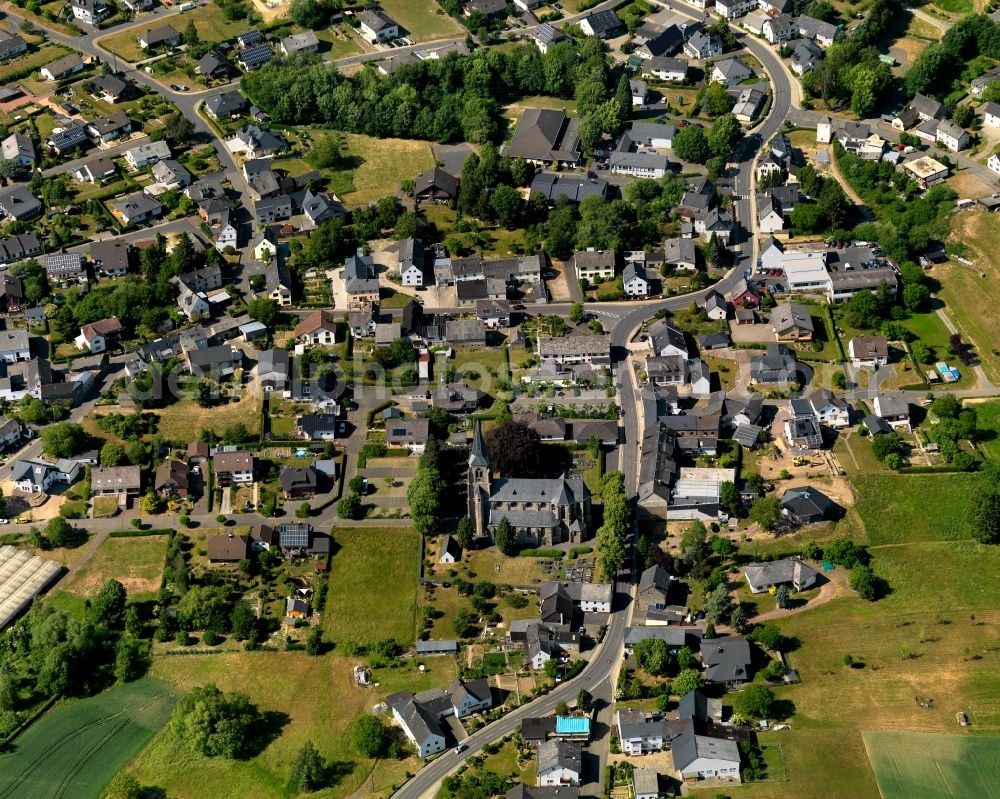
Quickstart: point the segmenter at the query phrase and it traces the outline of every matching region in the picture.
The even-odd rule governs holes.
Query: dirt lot
[[[566,302],[571,299],[567,282],[565,270],[563,262],[552,260],[552,269],[558,273],[557,276],[545,281],[546,286],[553,302]]]
[[[16,489],[11,481],[5,480],[0,487],[4,496],[7,500],[7,516],[13,518],[23,514],[29,515],[34,522],[45,521],[59,515],[60,509],[66,500],[65,496],[49,494],[41,504],[35,505],[29,503],[26,496]]]
[[[750,325],[748,324],[740,325],[733,323],[730,326],[730,335],[734,343],[758,343],[763,342],[770,343],[775,340],[774,331],[770,324],[761,323]]]
[[[946,181],[947,185],[955,191],[959,198],[971,198],[988,196],[994,191],[994,187],[986,183],[976,176],[965,170],[954,175]]]

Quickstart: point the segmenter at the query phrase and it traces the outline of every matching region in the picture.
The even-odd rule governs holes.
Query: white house
[[[953,152],[958,152],[967,148],[970,143],[970,138],[967,131],[951,122],[947,121],[940,121],[937,126],[936,133],[936,141],[944,146],[949,150]]]
[[[444,750],[445,746],[445,739],[438,722],[433,713],[425,709],[418,703],[412,700],[392,706],[393,717],[403,730],[406,736],[415,746],[420,757],[426,757]]]
[[[777,16],[769,18],[764,22],[763,29],[763,33],[766,40],[771,44],[777,44],[778,42],[785,41],[797,36],[798,30],[794,20],[787,14],[778,14]]]
[[[770,196],[758,195],[758,226],[761,233],[766,234],[771,234],[784,230],[784,223],[780,203],[774,198]]]
[[[648,88],[645,81],[633,79],[629,81],[630,91],[633,105],[642,105],[646,104],[648,97]]]
[[[537,755],[537,783],[541,786],[578,786],[580,782],[582,752],[580,743],[559,738],[554,738],[539,745]]]
[[[372,43],[388,41],[399,37],[399,25],[380,9],[374,8],[365,11],[358,16],[359,22],[363,36]]]
[[[728,20],[743,16],[757,7],[757,0],[716,0],[716,11],[719,15]]]
[[[989,102],[983,107],[984,119],[984,125],[992,127],[1000,127],[1000,104],[993,102]]]
[[[886,338],[881,336],[859,336],[851,339],[848,346],[849,354],[852,364],[856,367],[880,368],[888,363],[888,346]]]
[[[736,741],[695,734],[695,729],[692,722],[672,742],[671,747],[674,765],[683,780],[720,779],[730,778],[738,781],[740,774],[740,752]]]
[[[650,290],[650,283],[647,278],[646,271],[644,267],[633,262],[626,263],[623,273],[623,284],[624,292],[627,297],[645,297],[649,296]]]
[[[817,143],[826,144],[830,144],[832,137],[832,120],[828,117],[824,117],[817,122],[817,135],[816,139]]]
[[[76,481],[80,473],[80,464],[77,460],[58,459],[54,464],[42,461],[30,460],[18,460],[12,465],[10,478],[16,488],[26,493],[48,493],[53,485],[60,483],[69,485]]]
[[[616,256],[614,251],[592,250],[575,252],[574,263],[578,279],[596,282],[613,279],[615,275]]]
[[[904,395],[891,395],[881,394],[876,396],[872,402],[872,407],[875,415],[883,419],[889,426],[906,431],[910,430],[909,404]]]
[[[650,347],[656,355],[662,357],[672,355],[678,355],[688,358],[688,350],[684,335],[680,330],[671,326],[664,318],[655,322],[648,330],[649,341]]]
[[[228,246],[237,249],[238,241],[238,230],[231,224],[227,224],[220,229],[215,239],[215,247],[220,252],[224,252]]]
[[[1000,153],[994,153],[988,160],[987,164],[988,168],[996,174],[1000,175]]]

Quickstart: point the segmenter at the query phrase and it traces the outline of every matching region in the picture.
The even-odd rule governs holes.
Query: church
[[[490,536],[503,517],[507,519],[522,546],[551,546],[563,543],[580,543],[589,537],[591,517],[591,494],[581,478],[493,478],[490,458],[486,448],[480,424],[477,420],[467,473],[468,515],[478,536]]]

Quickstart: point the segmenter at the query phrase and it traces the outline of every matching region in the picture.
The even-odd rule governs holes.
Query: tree
[[[708,160],[710,153],[709,143],[703,128],[695,125],[690,125],[679,130],[673,138],[673,152],[680,159],[688,162],[701,164]]]
[[[759,683],[755,683],[748,686],[735,696],[733,700],[734,712],[745,718],[754,719],[765,719],[769,717],[772,711],[775,697],[772,691],[764,685]]]
[[[709,116],[719,116],[728,113],[733,105],[733,101],[726,89],[721,83],[716,82],[712,82],[700,93],[699,106],[702,112]]]
[[[247,305],[247,312],[250,318],[263,324],[268,328],[272,327],[277,317],[279,308],[277,302],[269,298],[258,298],[250,301]]]
[[[260,721],[260,713],[245,694],[237,692],[223,693],[214,683],[195,688],[181,700],[175,708],[171,721],[171,730],[179,741],[206,756],[234,759],[245,756],[253,743],[255,731]]]
[[[739,633],[744,632],[749,622],[748,614],[741,604],[737,604],[733,609],[730,615],[730,626]]]
[[[474,621],[471,613],[466,609],[462,608],[457,613],[453,622],[453,629],[456,635],[460,638],[468,637],[473,627]]]
[[[772,496],[770,497],[760,497],[754,500],[749,510],[748,517],[751,521],[755,522],[761,526],[764,530],[773,531],[777,526],[781,517],[780,503],[777,497]]]
[[[980,489],[975,492],[970,503],[968,513],[969,523],[974,537],[980,542],[986,544],[995,544],[1000,543],[1000,491],[995,486],[987,489]]]
[[[963,128],[967,128],[971,126],[975,118],[975,110],[970,104],[963,104],[955,107],[951,117],[953,123]]]
[[[706,617],[715,623],[723,623],[728,620],[732,609],[732,600],[728,592],[728,587],[724,581],[714,589],[707,600],[704,608]]]
[[[337,504],[337,513],[340,518],[345,519],[356,519],[360,517],[362,506],[360,498],[357,494],[352,493],[340,500]]]
[[[407,496],[412,520],[417,531],[424,535],[436,532],[441,522],[442,510],[442,502],[448,486],[437,468],[420,466],[407,489]],[[432,438],[428,442],[437,440]]]
[[[87,444],[89,437],[81,425],[67,422],[62,422],[45,427],[41,432],[44,453],[55,458],[68,458],[82,450]]]
[[[105,789],[101,799],[141,799],[142,795],[142,787],[137,778],[131,773],[121,772],[114,777]]]
[[[516,550],[516,538],[514,532],[510,523],[506,517],[502,517],[494,530],[494,542],[498,549],[504,554],[509,556],[514,554]]]
[[[308,739],[293,759],[289,787],[296,792],[311,792],[323,787],[323,781],[325,770],[325,763],[312,741]]]
[[[730,113],[726,113],[713,122],[708,137],[709,148],[714,156],[728,159],[731,155],[735,146],[741,139],[743,135],[742,127],[734,115]]]
[[[460,547],[464,550],[470,549],[473,543],[474,537],[474,530],[470,519],[466,516],[461,518],[458,524],[456,534],[456,539]]]
[[[102,624],[111,629],[117,629],[122,625],[127,595],[125,587],[115,579],[109,579],[103,582],[97,594],[91,602],[90,607],[90,616],[95,623]]]
[[[756,627],[749,636],[751,640],[755,641],[763,648],[767,650],[779,650],[784,639],[778,627],[772,622],[767,622]]]
[[[236,603],[232,611],[230,620],[233,637],[240,641],[250,639],[255,639],[257,635],[258,620],[254,612],[248,603],[244,601],[241,601]]]
[[[832,384],[835,389],[842,390],[847,389],[847,380],[846,375],[842,372],[835,372],[832,377]]]
[[[296,517],[302,519],[306,519],[310,517],[312,509],[310,503],[307,501],[305,501],[300,504],[296,510]]]
[[[850,587],[855,590],[862,599],[869,601],[875,601],[881,596],[881,582],[869,565],[858,565],[851,570],[850,579]]]
[[[542,477],[542,463],[544,453],[538,433],[527,426],[507,419],[496,425],[485,434],[485,443],[494,469],[505,477]]]
[[[665,640],[653,638],[649,638],[636,643],[632,649],[638,666],[648,673],[655,676],[665,674],[670,664],[670,655]]]
[[[516,188],[507,184],[501,184],[493,190],[490,200],[490,206],[502,226],[509,230],[516,228],[521,220],[523,209],[523,201]]]
[[[789,591],[787,585],[781,584],[776,590],[775,598],[777,606],[782,609],[786,609],[789,605],[790,599]]]
[[[53,547],[57,548],[74,546],[80,543],[81,536],[66,519],[60,516],[55,516],[46,524],[45,531],[45,536]]]
[[[184,43],[190,47],[198,44],[199,40],[199,35],[193,18],[189,18],[183,34]]]
[[[323,646],[323,640],[322,629],[319,627],[312,627],[307,635],[305,648],[307,653],[312,656],[318,656],[322,654]]]
[[[579,710],[585,713],[589,713],[593,706],[593,697],[588,690],[582,687],[578,693],[576,703]]]
[[[168,142],[175,146],[188,143],[194,131],[194,127],[192,122],[179,112],[175,112],[167,115],[164,119],[163,134]]]
[[[570,321],[574,324],[579,324],[584,318],[583,304],[574,302],[570,306],[568,314]]]
[[[940,419],[954,419],[958,417],[962,409],[962,403],[953,394],[946,394],[937,397],[930,403],[930,410]]]
[[[734,483],[729,480],[721,484],[720,491],[720,504],[730,516],[737,517],[742,513],[743,507],[742,500],[738,491]]]
[[[124,634],[118,640],[115,651],[115,660],[113,670],[117,683],[125,683],[138,679],[145,671],[148,661],[148,647],[139,638],[129,634]]]
[[[700,670],[693,668],[688,668],[680,671],[678,675],[671,683],[671,692],[678,697],[682,697],[694,690],[697,690],[703,687],[704,681]]]
[[[102,466],[111,467],[121,466],[127,463],[127,458],[125,450],[122,446],[112,442],[107,442],[102,447],[100,453],[100,462]]]
[[[289,7],[289,15],[294,24],[309,30],[314,30],[322,28],[329,16],[329,9],[327,3],[316,0],[291,0]]]

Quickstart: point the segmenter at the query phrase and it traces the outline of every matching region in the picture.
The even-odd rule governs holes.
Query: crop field
[[[389,638],[408,644],[414,638],[421,541],[418,534],[411,529],[400,528],[378,529],[344,528],[333,531],[334,553],[331,563],[329,593],[323,624],[327,635],[335,641],[369,642]]]
[[[864,742],[883,799],[907,799],[918,796],[922,799],[994,799],[1000,796],[1000,739],[962,735],[951,735],[880,731],[864,732]]]
[[[0,799],[98,799],[109,780],[128,763],[166,722],[178,695],[162,681],[146,678],[129,684],[113,688],[95,697],[74,701],[66,701],[47,713],[17,738],[9,753],[0,755]]]

